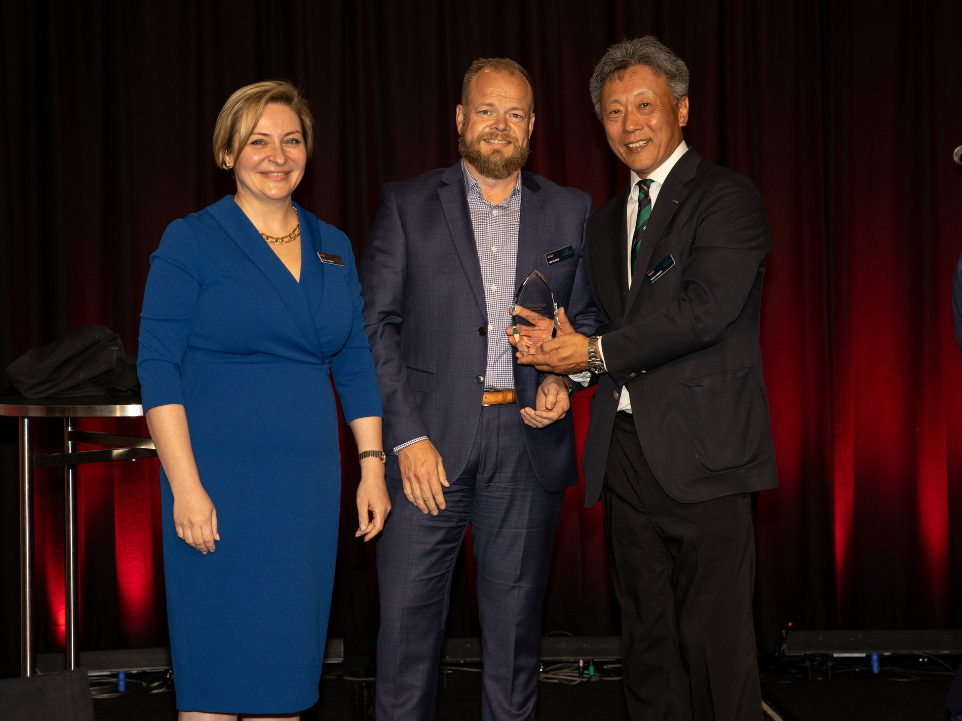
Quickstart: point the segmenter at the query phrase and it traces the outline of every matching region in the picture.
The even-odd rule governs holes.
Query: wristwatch
[[[384,451],[380,450],[366,450],[358,454],[359,461],[365,458],[372,457],[376,458],[382,462],[380,463],[386,463],[386,455]]]
[[[588,361],[588,371],[595,375],[606,374],[606,368],[604,362],[597,352],[597,346],[600,336],[593,336],[589,338],[587,349]]]

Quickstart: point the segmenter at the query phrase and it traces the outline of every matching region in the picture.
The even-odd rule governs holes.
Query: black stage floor
[[[761,669],[766,721],[945,721],[944,699],[958,659],[949,657],[883,657],[879,674],[872,674],[866,658],[794,657],[765,663]],[[540,690],[538,719],[555,721],[591,719],[627,720],[617,666],[601,667],[591,681],[577,667],[571,665],[546,668]],[[95,721],[175,721],[174,697],[162,674],[135,674],[128,678],[128,691],[118,696],[94,699]],[[373,718],[370,704],[373,688],[371,680],[345,678],[343,671],[334,665],[322,682],[320,704],[302,715],[303,721],[367,721]],[[445,673],[440,698],[439,721],[480,721],[480,679],[477,667],[455,667]],[[95,690],[110,692],[113,679],[94,677]],[[149,693],[149,685],[154,685],[158,693]]]

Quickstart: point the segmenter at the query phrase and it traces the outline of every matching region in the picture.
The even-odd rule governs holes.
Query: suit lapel
[[[550,240],[543,237],[544,211],[542,200],[539,194],[540,186],[532,176],[522,174],[522,191],[518,247],[514,290],[518,289],[526,276],[533,270],[545,267],[544,255],[552,249],[545,246]]]
[[[256,229],[230,195],[207,208],[227,234],[268,280],[293,318],[308,346],[317,352],[321,352],[319,341],[306,299],[301,287],[281,261],[262,239]],[[305,212],[299,209],[301,224],[302,281],[306,279],[302,269],[315,256],[313,230]]]
[[[629,191],[625,190],[614,208],[615,212],[610,220],[610,236],[617,239],[616,244],[608,247],[613,256],[609,260],[609,267],[616,268],[618,299],[622,302],[628,290],[628,243],[626,214]]]
[[[453,243],[469,286],[477,304],[486,318],[487,312],[482,286],[482,281],[478,256],[465,194],[464,178],[460,162],[447,170],[442,177],[442,183],[437,192]],[[442,268],[437,272],[444,272]]]
[[[625,309],[631,308],[647,285],[646,272],[653,262],[657,262],[662,259],[655,256],[665,231],[675,213],[688,194],[688,183],[693,178],[700,158],[693,150],[689,149],[678,161],[672,169],[659,193],[646,229],[642,246],[638,254],[633,272],[632,284],[625,301]]]
[[[592,274],[595,279],[596,291],[599,295],[598,303],[604,310],[607,316],[612,319],[620,318],[624,309],[624,298],[627,291],[627,264],[626,207],[628,192],[624,191],[597,213],[597,230],[593,230],[594,224],[589,225],[590,230],[588,251],[591,257]]]

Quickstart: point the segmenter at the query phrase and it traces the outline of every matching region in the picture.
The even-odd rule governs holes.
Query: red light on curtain
[[[66,610],[61,587],[61,594],[58,598],[50,597],[50,605],[53,609],[53,613],[51,617],[51,635],[56,641],[59,647],[65,647],[66,625]]]
[[[64,542],[61,475],[57,473],[43,473],[35,476],[34,517],[34,536],[36,553],[35,560],[38,578],[45,597],[49,638],[55,647],[61,649],[65,647],[66,617],[64,563]]]
[[[114,474],[114,543],[121,626],[125,637],[133,643],[148,643],[155,634],[158,611],[156,607],[158,570],[155,566],[159,541],[157,530],[159,513],[157,460],[140,460],[112,470]]]
[[[924,414],[928,421],[923,432],[917,432],[918,451],[916,493],[918,540],[921,555],[922,581],[927,587],[927,594],[933,605],[933,610],[939,617],[946,612],[949,595],[949,563],[950,523],[948,502],[949,494],[946,425],[941,403],[935,402],[930,405],[931,413]]]
[[[583,462],[584,446],[590,420],[590,402],[596,391],[596,386],[573,395],[571,410],[573,421],[579,481],[576,491],[569,491],[566,498],[562,516],[562,527],[559,531],[559,536],[563,534],[565,522],[579,526],[582,542],[576,546],[583,555],[583,567],[590,571],[585,581],[587,585],[610,584],[608,576],[608,562],[604,538],[603,505],[599,502],[589,509],[584,509],[585,485]],[[589,543],[589,539],[595,542]]]
[[[855,495],[853,434],[850,405],[847,412],[834,419],[833,483],[832,506],[835,567],[835,585],[836,607],[841,608],[847,596],[847,586],[848,564],[851,553]]]

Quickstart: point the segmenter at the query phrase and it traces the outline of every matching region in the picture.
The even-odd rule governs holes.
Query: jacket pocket
[[[747,366],[689,379],[682,382],[685,392],[685,418],[700,463],[709,471],[721,472],[749,465],[766,457],[771,451],[769,416],[763,388],[756,378],[752,366]]]
[[[415,368],[408,366],[406,369],[407,382],[410,388],[416,391],[427,393],[433,392],[435,384],[435,375],[433,372]]]

